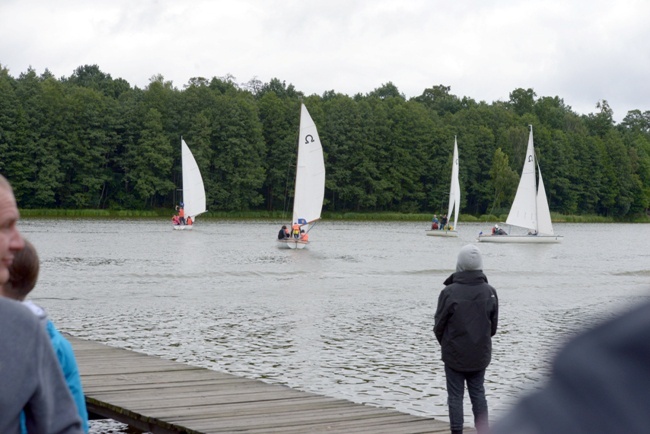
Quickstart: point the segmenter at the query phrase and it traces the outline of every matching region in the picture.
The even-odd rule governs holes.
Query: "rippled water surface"
[[[193,231],[173,231],[165,220],[55,220],[25,219],[20,230],[37,246],[42,262],[40,280],[32,298],[46,309],[59,328],[76,336],[169,359],[335,397],[448,420],[443,366],[432,329],[437,297],[447,276],[454,271],[458,248],[475,240],[478,231],[489,229],[488,224],[461,224],[458,240],[424,236],[428,223],[321,222],[311,231],[309,250],[279,250],[274,239],[281,223],[254,221],[199,221]],[[565,236],[562,245],[477,244],[483,253],[485,272],[500,296],[500,325],[494,344],[493,360],[485,378],[492,419],[509,407],[517,396],[541,384],[555,349],[575,331],[603,319],[648,296],[650,285],[650,225],[602,224],[556,224],[556,232]],[[466,414],[472,414],[466,397]]]

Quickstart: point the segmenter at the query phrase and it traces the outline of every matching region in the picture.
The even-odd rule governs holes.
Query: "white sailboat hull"
[[[306,248],[309,242],[308,241],[292,239],[285,239],[281,240],[278,240],[278,247],[281,248],[295,249],[300,250]]]
[[[193,229],[193,225],[173,225],[173,230],[191,230]]]
[[[458,232],[455,230],[426,230],[426,236],[447,237],[458,237]]]
[[[562,242],[564,236],[556,235],[500,235],[482,234],[478,236],[477,241],[481,242],[502,243],[510,243],[541,244],[558,243]]]

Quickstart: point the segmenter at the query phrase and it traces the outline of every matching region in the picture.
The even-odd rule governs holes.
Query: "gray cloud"
[[[53,2],[42,0],[3,0],[0,4],[0,63],[16,76],[31,66],[40,73],[47,68],[57,76],[68,76],[81,64],[95,64],[114,77],[121,77],[144,88],[154,74],[161,74],[180,88],[191,78],[234,75],[240,83],[256,77],[265,82],[276,76],[308,94],[333,90],[346,94],[367,93],[391,80],[407,97],[418,96],[425,88],[440,84],[451,86],[453,94],[486,101],[505,100],[515,88],[533,88],[538,96],[558,96],[579,113],[594,112],[597,101],[607,99],[619,122],[631,109],[650,110],[650,25],[650,3],[640,0],[547,1],[483,0],[452,2],[437,0],[361,0],[352,2],[340,0],[240,0],[236,1],[122,0],[64,0]]]

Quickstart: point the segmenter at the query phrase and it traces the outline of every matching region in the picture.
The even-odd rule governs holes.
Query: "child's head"
[[[25,247],[16,254],[11,266],[9,268],[9,279],[1,288],[2,295],[6,297],[21,301],[25,299],[31,290],[35,287],[38,277],[40,265],[38,255],[34,246],[29,241],[25,240]]]

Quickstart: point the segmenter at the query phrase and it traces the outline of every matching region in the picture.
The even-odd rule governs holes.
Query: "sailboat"
[[[325,167],[322,147],[316,127],[305,105],[301,103],[301,112],[294,199],[293,207],[292,226],[297,232],[296,236],[292,233],[290,237],[278,241],[280,247],[287,247],[291,249],[303,249],[310,242],[301,235],[301,231],[308,235],[314,221],[320,220],[325,188]]]
[[[201,174],[195,159],[185,141],[181,138],[182,176],[182,184],[183,200],[182,204],[184,211],[185,219],[189,217],[194,221],[197,215],[206,212],[206,203],[205,190]],[[173,230],[192,230],[193,224],[173,224]]]
[[[551,218],[540,167],[535,158],[532,125],[530,125],[530,129],[526,157],[517,191],[505,224],[529,230],[527,234],[513,235],[479,234],[478,241],[483,242],[518,243],[560,243],[564,237],[554,234]],[[536,183],[536,168],[540,180]]]
[[[457,226],[461,195],[459,181],[459,165],[457,139],[455,136],[452,166],[452,171],[449,196],[448,212],[447,215],[449,219],[447,225],[443,228],[439,230],[432,229],[425,232],[430,236],[451,237],[458,237]],[[451,224],[451,218],[453,212],[454,220],[453,227]]]

